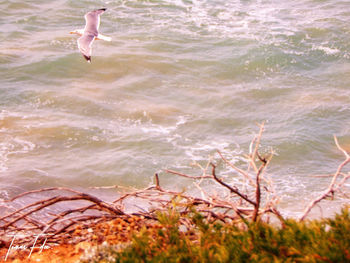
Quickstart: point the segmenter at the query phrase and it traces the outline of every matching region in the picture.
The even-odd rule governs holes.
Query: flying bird
[[[100,15],[104,13],[106,10],[106,8],[102,8],[97,10],[91,11],[85,14],[85,18],[86,24],[84,29],[78,29],[70,32],[70,34],[76,34],[80,36],[80,37],[77,41],[79,50],[87,61],[87,62],[91,63],[92,45],[94,40],[100,40],[111,41],[111,38],[98,33],[98,31],[100,23]]]

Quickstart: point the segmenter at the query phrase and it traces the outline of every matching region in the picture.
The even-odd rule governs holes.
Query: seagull
[[[98,31],[100,23],[100,15],[104,13],[106,10],[106,8],[102,8],[92,11],[91,11],[85,14],[85,18],[86,24],[84,29],[78,29],[70,32],[70,34],[76,34],[80,36],[80,37],[77,41],[78,47],[80,51],[84,57],[87,61],[87,62],[91,63],[92,44],[95,39],[100,40],[111,41],[111,38],[98,33]]]

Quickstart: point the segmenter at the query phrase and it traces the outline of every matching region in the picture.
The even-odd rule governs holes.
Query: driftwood
[[[218,221],[225,223],[240,219],[256,221],[274,214],[284,225],[284,220],[277,208],[279,200],[274,191],[273,183],[266,171],[274,153],[272,150],[263,156],[259,152],[261,139],[265,126],[261,123],[259,132],[251,142],[248,154],[244,156],[244,161],[240,160],[240,166],[236,165],[219,150],[203,167],[198,163],[194,164],[200,168],[201,173],[197,176],[187,174],[172,170],[165,170],[163,175],[170,174],[185,178],[191,181],[198,191],[200,196],[184,191],[179,192],[165,189],[161,186],[159,174],[154,174],[155,184],[143,189],[120,194],[113,202],[106,202],[95,196],[72,189],[60,187],[46,188],[23,193],[3,202],[2,207],[6,207],[4,214],[0,219],[0,241],[8,242],[5,237],[23,233],[40,235],[44,238],[51,237],[51,242],[56,242],[70,236],[76,227],[82,224],[87,228],[91,228],[99,222],[119,218],[128,218],[132,216],[141,216],[149,220],[157,220],[159,211],[166,211],[175,204],[175,208],[182,216],[193,212],[192,208],[206,216],[207,220]],[[322,200],[332,195],[342,187],[350,175],[342,173],[343,167],[350,162],[350,155],[340,147],[335,136],[336,145],[346,157],[333,176],[331,183],[325,192],[307,206],[300,220],[305,219],[312,208]],[[15,201],[24,197],[41,195],[45,193],[53,193],[50,197],[36,201],[17,209],[13,208]],[[138,211],[126,214],[124,206],[125,201],[130,199],[136,203],[135,199],[153,206],[146,209],[138,206]],[[70,207],[57,213],[51,213],[54,204],[69,202]],[[216,186],[209,189],[204,189],[203,182],[212,181]],[[181,218],[186,227],[191,222],[186,218]],[[118,186],[101,187],[101,189],[109,188],[122,189],[119,185]],[[28,241],[32,238],[22,238],[23,243]]]

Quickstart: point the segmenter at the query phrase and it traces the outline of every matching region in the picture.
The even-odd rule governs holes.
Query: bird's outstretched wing
[[[88,32],[93,35],[96,36],[98,35],[98,31],[100,23],[100,15],[104,13],[106,9],[107,8],[102,8],[104,9],[100,9],[92,11],[91,11],[85,14],[86,26],[85,24],[84,32]]]
[[[91,34],[88,34],[84,33],[84,35],[80,37],[77,41],[79,50],[83,55],[85,59],[89,62],[91,62],[92,46],[92,44],[95,38],[95,36]]]

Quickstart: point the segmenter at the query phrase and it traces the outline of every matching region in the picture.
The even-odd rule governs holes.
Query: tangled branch
[[[108,202],[102,200],[95,196],[72,189],[61,187],[44,188],[23,193],[3,202],[5,213],[0,219],[0,241],[4,240],[6,235],[26,232],[33,233],[47,233],[55,236],[54,240],[59,240],[69,236],[76,227],[82,224],[86,227],[93,227],[100,221],[118,218],[129,218],[133,216],[142,216],[148,220],[157,220],[159,211],[165,211],[175,203],[178,211],[182,216],[193,212],[192,208],[206,216],[207,220],[220,221],[226,223],[241,219],[255,221],[260,221],[264,216],[275,215],[284,225],[284,220],[277,208],[279,199],[274,191],[273,183],[266,171],[274,154],[272,150],[263,156],[260,151],[261,147],[261,139],[264,129],[264,123],[259,126],[259,132],[251,141],[248,154],[241,158],[238,165],[218,150],[205,165],[194,163],[200,170],[200,175],[192,175],[173,170],[164,170],[165,174],[170,174],[184,178],[191,181],[199,192],[199,196],[193,192],[168,190],[161,186],[161,179],[158,174],[154,174],[155,184],[142,189],[129,190],[125,194],[118,193],[114,201]],[[345,160],[341,163],[333,176],[329,187],[306,207],[300,220],[304,220],[314,206],[324,199],[332,195],[341,188],[350,177],[350,173],[342,173],[343,169],[350,161],[350,155],[340,146],[336,137],[334,137],[337,147],[345,156]],[[49,193],[51,197],[35,201],[20,208],[14,208],[18,200],[28,196],[36,196],[45,193]],[[126,213],[125,204],[129,200],[138,210],[131,213]],[[53,212],[55,204],[70,204],[64,208],[59,208],[57,213]],[[112,188],[125,191],[122,186],[101,187],[101,189]],[[191,223],[183,219],[186,225]]]

